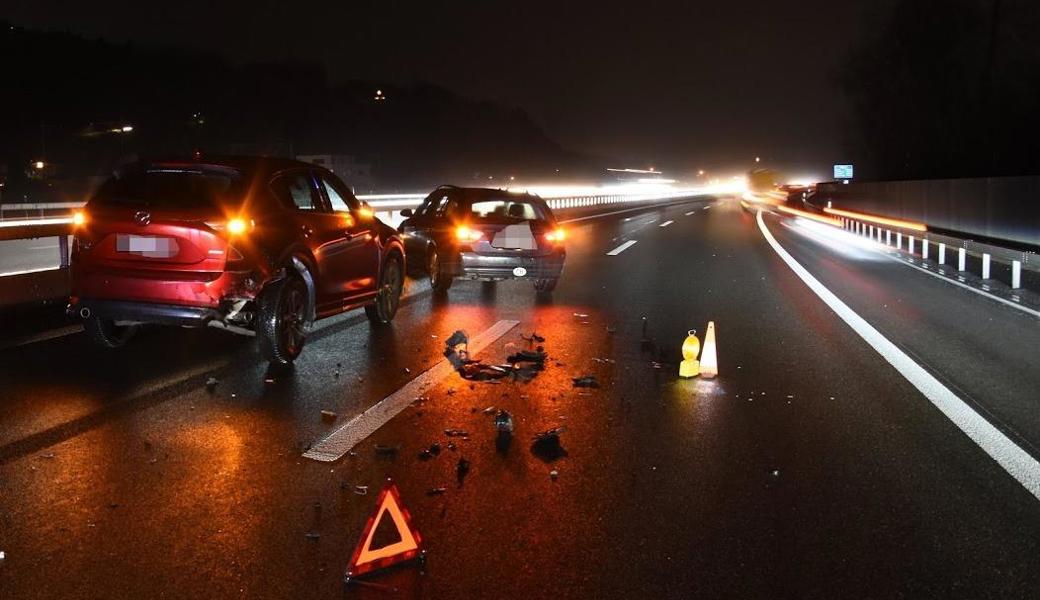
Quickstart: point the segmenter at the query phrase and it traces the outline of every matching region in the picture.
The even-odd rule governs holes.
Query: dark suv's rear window
[[[91,202],[102,205],[146,206],[153,208],[189,209],[223,206],[239,203],[245,194],[241,174],[233,170],[213,169],[158,168],[136,169],[115,175],[106,181],[96,192]]]

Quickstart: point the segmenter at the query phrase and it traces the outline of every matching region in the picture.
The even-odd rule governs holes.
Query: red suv
[[[286,364],[298,357],[312,321],[362,306],[374,324],[389,324],[399,307],[405,272],[405,250],[396,232],[376,218],[333,173],[320,167],[286,159],[258,158],[224,158],[217,160],[138,162],[121,169],[105,182],[74,219],[71,312],[79,315],[93,340],[108,348],[123,346],[141,324],[220,327],[233,332],[256,335],[262,355],[271,362]]]

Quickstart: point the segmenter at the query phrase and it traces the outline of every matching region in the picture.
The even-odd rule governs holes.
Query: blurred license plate
[[[121,234],[117,236],[117,250],[121,252],[125,252],[153,258],[169,258],[175,255],[178,249],[176,241],[170,238],[132,235],[125,235]]]

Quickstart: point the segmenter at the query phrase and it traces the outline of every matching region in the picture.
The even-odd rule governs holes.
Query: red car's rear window
[[[188,209],[212,207],[224,207],[242,202],[245,191],[241,174],[232,169],[149,167],[126,171],[112,176],[98,189],[91,201],[93,205],[109,205],[146,206],[152,208]]]

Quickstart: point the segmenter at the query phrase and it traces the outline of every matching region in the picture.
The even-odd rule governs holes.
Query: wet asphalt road
[[[752,598],[1028,598],[1040,583],[1040,504],[816,298],[764,241],[753,217],[732,200],[704,201],[571,223],[566,274],[551,299],[537,298],[528,283],[459,283],[442,299],[417,282],[392,328],[374,331],[357,311],[321,323],[292,373],[268,372],[250,340],[212,331],[151,330],[122,352],[101,353],[76,334],[0,351],[0,552],[0,598],[342,598],[342,576],[383,479],[393,477],[427,545],[425,574],[407,566],[372,580],[400,588],[392,597],[471,598],[729,597]],[[1038,320],[871,253],[841,252],[800,231],[798,224],[767,216],[765,223],[785,248],[836,295],[1035,456],[1040,445]],[[472,383],[449,377],[334,464],[301,458],[306,448],[438,362],[445,338],[458,328],[475,335],[505,318],[521,323],[480,354],[495,363],[528,344],[519,335],[536,331],[546,337],[547,368],[530,383]],[[717,324],[721,376],[713,381],[677,379],[679,348],[688,328],[703,332],[708,319]],[[511,411],[517,427],[511,446],[496,448],[489,406]],[[563,457],[532,453],[531,435],[562,424]],[[424,462],[416,455],[434,442],[457,445]],[[573,389],[570,377],[596,375],[601,389]],[[347,596],[386,597],[385,589],[352,587]],[[460,482],[455,467],[461,457],[472,467]],[[614,257],[605,254],[630,239],[638,242]],[[375,453],[375,445],[399,447],[394,457]],[[447,428],[465,429],[469,439],[445,437]],[[221,381],[211,394],[202,384],[212,375]],[[322,409],[339,413],[336,422],[321,420]],[[651,342],[642,344],[641,317]]]

